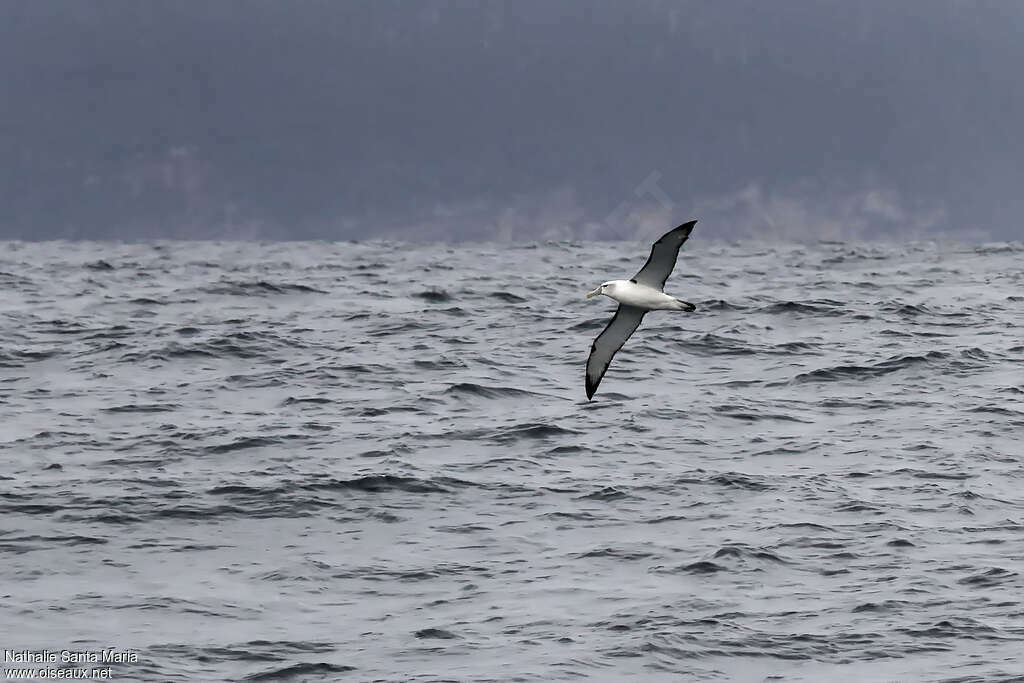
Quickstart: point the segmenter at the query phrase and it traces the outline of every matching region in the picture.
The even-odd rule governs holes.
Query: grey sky
[[[656,233],[667,222],[701,218],[701,227],[721,237],[811,238],[918,237],[953,232],[965,237],[1024,238],[1024,148],[1020,134],[1024,113],[1024,3],[925,0],[556,2],[523,0],[491,3],[288,1],[0,0],[0,237],[514,238],[618,237]]]

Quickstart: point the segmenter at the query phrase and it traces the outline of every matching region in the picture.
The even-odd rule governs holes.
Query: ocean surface
[[[603,280],[632,276],[647,258],[650,242],[456,246],[389,243],[0,243],[0,649],[37,652],[131,650],[139,661],[112,665],[117,681],[1024,681],[1024,245],[724,244],[705,238],[697,225],[666,290],[699,306],[695,313],[652,312],[615,359],[592,402],[585,398],[583,371],[589,345],[615,310],[612,300],[583,296]]]

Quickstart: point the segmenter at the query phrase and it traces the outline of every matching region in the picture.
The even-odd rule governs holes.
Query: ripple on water
[[[652,313],[619,353],[592,402],[582,392],[585,353],[613,310],[580,300],[585,264],[598,264],[610,278],[646,256],[645,244],[551,243],[522,248],[385,243],[19,243],[0,265],[8,343],[0,346],[0,402],[4,410],[0,471],[0,581],[10,587],[3,606],[18,619],[17,648],[66,643],[102,647],[133,636],[141,661],[117,672],[141,680],[745,680],[753,670],[767,680],[1011,680],[1021,638],[1021,470],[1016,444],[1021,423],[1019,245],[968,246],[815,244],[799,246],[712,245],[688,244],[687,268],[670,278],[668,290],[700,303],[693,314]]]

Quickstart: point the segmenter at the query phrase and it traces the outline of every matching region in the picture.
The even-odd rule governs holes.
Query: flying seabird
[[[586,368],[585,384],[588,400],[592,398],[613,357],[640,324],[645,314],[652,310],[695,311],[696,307],[691,303],[674,298],[663,291],[664,285],[675,265],[679,250],[690,234],[697,221],[693,220],[680,226],[665,234],[654,244],[647,262],[631,280],[608,280],[586,295],[588,299],[596,295],[603,294],[619,302],[618,309],[609,323],[593,342]]]

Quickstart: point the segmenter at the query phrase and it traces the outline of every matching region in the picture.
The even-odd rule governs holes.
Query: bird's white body
[[[602,294],[624,304],[647,310],[692,310],[692,307],[665,293],[649,286],[640,284],[627,280],[614,280],[604,283],[591,294]]]

